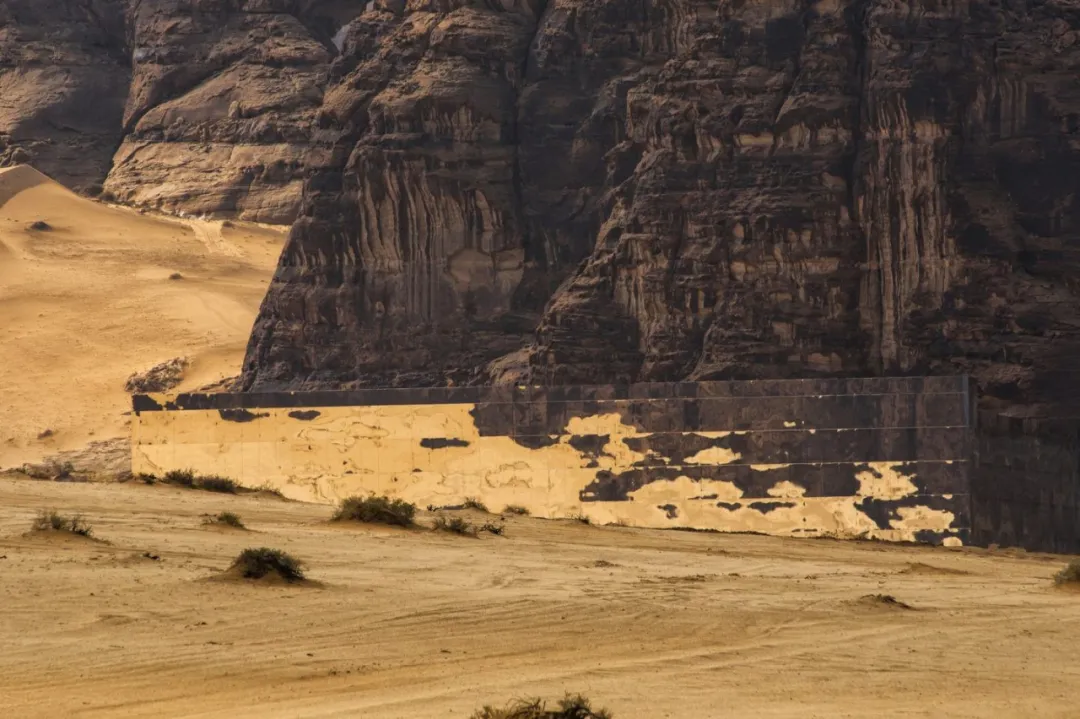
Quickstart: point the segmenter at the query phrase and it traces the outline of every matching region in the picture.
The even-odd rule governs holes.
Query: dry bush
[[[228,526],[240,529],[247,529],[238,514],[231,512],[222,512],[214,516],[210,516],[205,519],[203,523],[210,524],[216,524]]]
[[[503,535],[505,530],[505,526],[501,524],[497,525],[491,522],[487,522],[480,526],[478,530],[480,532],[487,532],[494,535]]]
[[[195,487],[196,476],[193,470],[171,470],[164,475],[163,480],[165,483],[191,488]]]
[[[471,509],[487,513],[489,512],[487,506],[477,498],[470,497],[465,499],[464,506],[467,509]]]
[[[236,494],[239,488],[236,482],[229,478],[213,475],[209,476],[196,477],[195,488],[214,492]]]
[[[459,517],[448,518],[440,514],[435,520],[433,526],[433,530],[446,532],[466,536],[477,536],[477,531],[470,523]]]
[[[528,516],[530,513],[528,509],[522,506],[518,505],[508,505],[504,508],[503,513],[508,514],[512,514],[522,516]]]
[[[498,709],[488,706],[473,714],[471,719],[611,719],[611,714],[602,709],[592,709],[589,700],[580,695],[573,696],[569,695],[558,702],[557,708],[550,709],[539,699],[516,701],[504,708]]]
[[[239,485],[233,480],[229,478],[215,475],[198,475],[192,470],[173,470],[166,473],[162,480],[166,483],[188,488],[223,493],[236,494],[239,490]]]
[[[32,525],[33,531],[58,531],[67,532],[81,536],[88,537],[92,536],[92,526],[85,522],[81,516],[77,515],[70,517],[60,514],[55,511],[43,511],[37,515]]]
[[[271,495],[280,499],[286,499],[282,492],[278,489],[272,486],[267,481],[265,483],[254,488],[254,492]]]
[[[302,581],[305,577],[301,562],[284,552],[279,550],[263,547],[244,549],[233,562],[231,569],[240,573],[242,577],[250,579],[261,579],[274,573],[286,582]]]
[[[1080,586],[1080,559],[1074,559],[1064,568],[1055,575],[1054,580],[1057,585],[1065,585]]]
[[[368,523],[377,523],[395,526],[409,527],[413,526],[417,506],[399,499],[391,499],[385,496],[358,497],[354,496],[344,499],[332,518],[333,521],[354,521]]]

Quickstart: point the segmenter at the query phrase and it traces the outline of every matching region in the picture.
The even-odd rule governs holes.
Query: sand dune
[[[515,697],[582,691],[622,719],[966,717],[1075,717],[1080,662],[1072,629],[1080,620],[1080,596],[1054,587],[1050,579],[1066,559],[1031,554],[603,527],[525,518],[507,519],[505,536],[473,539],[428,532],[330,525],[326,507],[130,483],[73,484],[0,479],[0,715],[10,718],[327,717],[378,719],[466,719],[478,706]],[[308,577],[322,588],[213,582],[243,548],[263,546],[283,549],[308,562]],[[104,543],[23,537],[38,508],[83,513]],[[201,525],[201,514],[237,512],[253,532],[211,530]]]
[[[190,389],[238,373],[250,329],[284,239],[285,229],[243,223],[229,224],[143,214],[80,197],[26,165],[0,171],[0,469],[37,461],[58,451],[79,449],[88,442],[126,436],[129,400],[123,386],[129,374],[184,355],[193,361],[181,389]],[[168,279],[177,272],[183,279]],[[38,439],[48,429],[52,435]]]

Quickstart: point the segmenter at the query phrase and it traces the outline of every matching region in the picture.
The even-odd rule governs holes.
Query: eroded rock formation
[[[121,201],[169,210],[232,216],[274,223],[290,223],[297,214],[315,114],[320,104],[330,62],[337,53],[334,34],[364,6],[348,0],[1,0],[0,5],[0,164],[30,163],[67,185],[80,189],[100,186]]]
[[[1080,8],[1070,1],[858,0],[723,2],[716,0],[372,0],[0,0],[0,163],[29,162],[73,186],[101,183],[123,201],[279,222],[300,215],[252,337],[243,383],[248,388],[529,381],[551,383],[910,373],[974,373],[988,395],[1014,404],[1071,402],[1079,311],[1073,257],[1080,216],[1077,188],[1080,159]]]
[[[1028,403],[1067,399],[1079,306],[1071,268],[1080,209],[1076,193],[1080,115],[1080,10],[1073,3],[837,0],[769,2],[553,0],[545,5],[376,2],[349,24],[320,116],[319,140],[334,149],[307,180],[304,206],[253,334],[244,379],[247,388],[532,380],[551,383],[972,371],[992,397]]]
[[[124,48],[124,17],[122,4],[117,0],[74,2],[67,0],[0,0],[0,167],[31,162],[63,184],[79,189],[101,182],[110,167],[112,154],[121,137],[121,118],[130,76]]]

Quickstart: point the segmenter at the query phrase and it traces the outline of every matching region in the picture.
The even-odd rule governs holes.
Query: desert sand
[[[189,357],[191,364],[180,390],[191,389],[238,374],[250,330],[284,240],[286,229],[245,223],[225,223],[141,213],[80,197],[26,165],[0,171],[0,468],[11,467],[97,442],[128,436],[125,413],[131,404],[123,385],[130,374],[178,357]],[[48,227],[33,229],[39,221]],[[168,279],[177,272],[183,279]]]
[[[1074,630],[1080,623],[1080,594],[1053,587],[1051,580],[1064,558],[1011,552],[598,527],[525,518],[507,518],[505,535],[468,538],[436,533],[327,523],[331,508],[254,495],[230,496],[142,483],[78,484],[0,479],[0,717],[359,717],[379,719],[468,717],[478,706],[522,696],[583,692],[620,719],[744,717],[1076,717],[1080,661]],[[252,545],[281,548],[306,561],[315,588],[214,581],[239,551]],[[102,541],[23,535],[41,508],[83,513]],[[200,516],[229,510],[240,514],[252,531],[208,529]],[[866,595],[890,595],[911,608],[871,599]]]

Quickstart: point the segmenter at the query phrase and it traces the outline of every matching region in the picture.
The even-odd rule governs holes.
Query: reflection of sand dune
[[[145,214],[88,200],[66,189],[27,165],[0,171],[0,468],[20,464],[62,450],[76,449],[89,441],[125,435],[128,400],[122,385],[130,373],[174,357],[187,356],[193,360],[184,389],[238,373],[247,337],[285,235],[282,229],[238,223],[202,222]],[[46,428],[54,431],[52,438],[37,439]],[[47,223],[49,229],[30,229],[38,221]],[[183,279],[168,279],[177,272]]]

